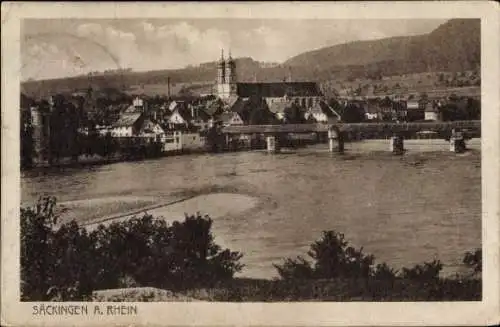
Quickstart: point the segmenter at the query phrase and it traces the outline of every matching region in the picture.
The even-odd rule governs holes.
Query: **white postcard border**
[[[2,206],[1,210],[2,242],[1,246],[2,262],[1,286],[2,290],[2,325],[27,326],[49,325],[54,326],[167,325],[268,325],[279,326],[316,325],[450,325],[491,324],[498,322],[500,309],[499,286],[499,171],[500,127],[499,90],[499,6],[492,2],[405,2],[387,3],[377,2],[355,3],[186,3],[97,3],[2,3]],[[399,18],[481,18],[482,50],[481,54],[482,94],[482,166],[483,232],[483,300],[479,302],[372,303],[360,302],[338,303],[189,303],[123,303],[137,305],[138,316],[32,316],[34,303],[19,302],[19,231],[20,179],[18,150],[19,146],[19,122],[18,115],[20,84],[20,58],[19,54],[20,20],[24,18],[139,18],[179,17],[202,18],[228,17],[239,18]],[[103,306],[107,303],[85,303],[91,312],[94,305]]]

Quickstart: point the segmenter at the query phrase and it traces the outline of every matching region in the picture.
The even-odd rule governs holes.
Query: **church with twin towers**
[[[287,81],[277,82],[266,82],[244,83],[238,82],[237,68],[236,61],[232,58],[230,50],[226,59],[224,56],[224,51],[221,49],[221,56],[217,63],[217,75],[215,88],[216,94],[222,101],[227,101],[233,98],[240,98],[247,99],[253,96],[262,97],[270,105],[274,103],[293,102],[304,108],[310,108],[316,103],[324,99],[324,97],[317,83],[315,82],[292,81],[290,75]]]
[[[224,51],[222,48],[221,53],[221,57],[217,64],[217,80],[216,84],[217,94],[221,99],[228,99],[229,97],[237,95],[237,87],[236,66],[235,62],[231,55],[231,53],[229,50],[229,55],[227,59],[224,58]]]

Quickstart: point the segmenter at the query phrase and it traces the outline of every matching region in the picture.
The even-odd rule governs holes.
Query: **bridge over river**
[[[342,132],[381,132],[388,131],[393,133],[404,132],[432,131],[439,132],[450,132],[454,129],[467,129],[480,130],[481,126],[481,121],[475,120],[473,121],[430,122],[418,122],[398,123],[394,122],[380,123],[349,123],[327,124],[295,124],[273,125],[253,125],[229,126],[222,128],[222,134],[269,134],[292,133],[327,133],[334,125]]]
[[[425,131],[438,133],[441,136],[445,135],[450,138],[450,149],[455,149],[458,153],[462,147],[465,148],[464,137],[460,131],[472,131],[475,133],[480,133],[481,125],[481,121],[475,120],[473,121],[431,122],[395,122],[373,123],[347,123],[325,124],[295,124],[273,125],[252,125],[230,126],[223,127],[221,131],[226,137],[226,143],[229,143],[229,139],[243,135],[253,135],[257,134],[266,136],[267,149],[271,152],[278,151],[280,146],[279,141],[280,137],[290,134],[298,134],[315,133],[319,139],[324,139],[328,136],[330,151],[334,151],[343,152],[343,143],[346,134],[374,134],[380,136],[391,137],[391,148],[395,152],[403,152],[403,136]]]

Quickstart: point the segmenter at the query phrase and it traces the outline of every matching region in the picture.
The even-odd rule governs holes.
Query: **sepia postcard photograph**
[[[2,326],[227,325],[493,325],[500,322],[499,277],[499,71],[499,7],[492,2],[338,3],[277,2],[271,3],[2,3]]]

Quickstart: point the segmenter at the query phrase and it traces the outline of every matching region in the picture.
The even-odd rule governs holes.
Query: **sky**
[[[430,32],[446,20],[428,19],[396,20],[395,19],[371,20],[310,19],[306,20],[248,19],[117,19],[113,20],[95,19],[28,19],[23,22],[21,30],[21,70],[22,80],[58,78],[83,74],[93,71],[130,68],[135,71],[141,71],[179,68],[217,60],[221,54],[221,49],[225,49],[226,56],[230,50],[233,57],[250,57],[255,60],[267,62],[282,62],[300,53],[328,46],[359,40],[370,40],[396,36],[425,34]]]

